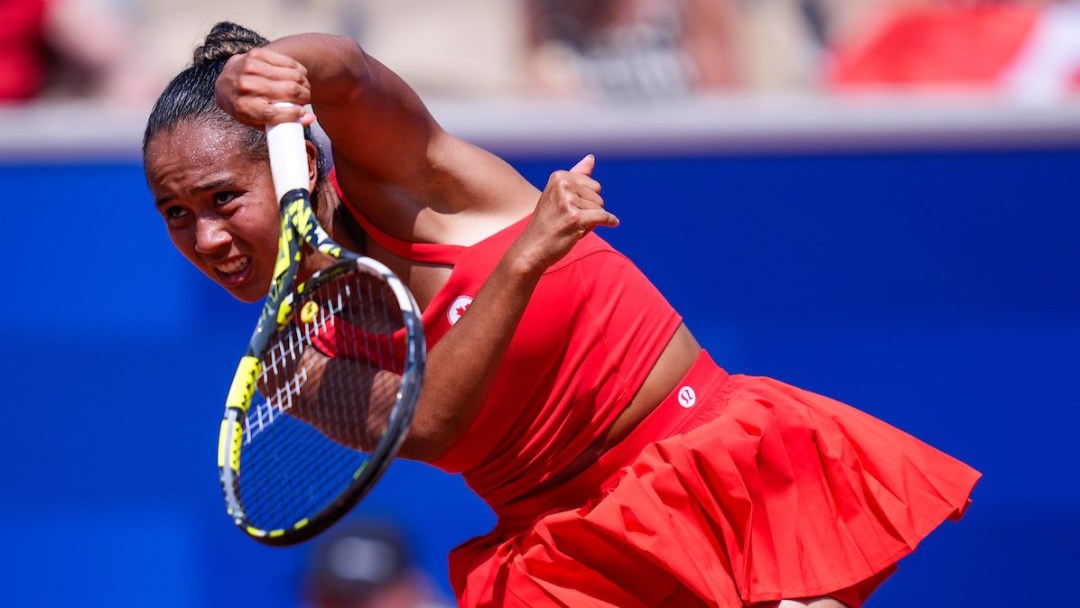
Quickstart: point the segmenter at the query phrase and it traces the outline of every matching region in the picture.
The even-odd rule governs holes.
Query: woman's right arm
[[[300,110],[276,107],[272,101],[290,101],[300,105],[310,103],[320,124],[332,142],[339,183],[350,199],[365,202],[368,217],[395,236],[418,241],[470,244],[469,231],[484,223],[484,215],[516,221],[533,207],[540,193],[504,161],[493,155],[447,134],[437,123],[413,89],[395,73],[363,51],[353,39],[321,34],[289,36],[230,59],[218,83],[218,103],[239,121],[260,128],[266,124],[300,118]]]
[[[303,34],[283,38],[229,59],[217,86],[219,104],[240,122],[258,128],[274,123],[296,120],[302,116],[302,109],[276,107],[273,102],[286,101],[302,106],[310,103],[322,127],[333,141],[337,158],[401,183],[409,178],[402,173],[417,166],[426,156],[425,147],[438,137],[441,130],[411,88],[392,72],[365,53],[353,39],[325,34]]]

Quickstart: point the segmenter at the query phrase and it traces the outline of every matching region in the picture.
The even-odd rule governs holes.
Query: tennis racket
[[[228,514],[252,538],[270,545],[291,545],[314,537],[350,510],[377,482],[395,456],[408,431],[419,396],[425,365],[426,347],[417,304],[403,282],[381,263],[341,248],[319,225],[311,207],[303,126],[299,122],[268,126],[267,139],[275,190],[281,206],[279,251],[270,289],[254,331],[232,381],[219,433],[218,466]],[[297,274],[302,256],[318,252],[336,261],[297,285]]]

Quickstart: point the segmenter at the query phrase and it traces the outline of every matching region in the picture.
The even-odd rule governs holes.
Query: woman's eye
[[[230,203],[238,197],[238,194],[234,192],[219,192],[214,195],[214,200],[216,204],[220,205],[224,205]]]
[[[172,206],[174,207],[169,207],[164,210],[164,214],[166,218],[171,220],[175,219],[179,219],[185,217],[188,212],[184,208],[177,206]]]

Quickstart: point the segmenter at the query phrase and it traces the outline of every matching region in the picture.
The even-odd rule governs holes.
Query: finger
[[[603,199],[599,194],[589,190],[586,190],[576,194],[573,200],[567,201],[573,206],[583,210],[588,209],[592,209],[603,208],[605,204]]]
[[[271,81],[294,82],[302,84],[307,84],[307,71],[302,65],[298,64],[290,66],[284,66],[256,61],[249,61],[244,63],[243,68],[243,76],[256,77],[265,79]]]
[[[303,84],[294,82],[273,82],[263,91],[262,96],[274,102],[288,102],[294,105],[301,107],[311,102],[310,89]]]
[[[286,90],[293,89],[300,95],[300,91],[310,88],[305,69],[275,66],[256,61],[244,61],[234,69],[227,69],[228,76],[223,75],[220,80],[230,87],[231,91],[238,95],[265,95],[268,89],[275,88]]]
[[[302,121],[307,112],[304,107],[299,105],[285,102],[279,102],[277,103],[263,103],[257,115],[262,117],[261,124],[256,126],[279,124],[290,122]]]
[[[306,81],[285,80],[283,81],[273,80],[251,75],[243,75],[237,82],[237,93],[242,96],[247,96],[263,98],[275,102],[279,101],[292,103],[296,105],[304,105],[310,102],[310,91]]]
[[[595,166],[595,156],[592,154],[588,154],[580,160],[574,167],[570,169],[570,173],[582,174],[590,176]]]
[[[605,210],[598,208],[582,210],[580,217],[580,226],[584,232],[588,232],[599,226],[612,227],[617,227],[620,223],[618,218],[613,214]]]
[[[569,175],[573,177],[573,181],[579,186],[579,191],[583,192],[587,191],[598,195],[601,190],[601,183],[586,174],[570,173]]]
[[[620,226],[620,221],[617,216],[609,212],[605,212],[605,216],[601,222],[600,225],[613,228]]]
[[[307,72],[302,64],[290,56],[262,47],[257,47],[246,53],[249,58],[257,59],[261,62],[275,66],[291,68],[295,69],[298,68]]]
[[[601,184],[596,180],[584,173],[577,173],[570,171],[558,171],[553,173],[545,190],[562,195],[575,195],[589,191],[598,194],[601,190]]]

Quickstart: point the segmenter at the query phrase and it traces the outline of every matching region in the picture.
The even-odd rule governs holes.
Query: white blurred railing
[[[524,100],[434,100],[428,106],[445,128],[461,137],[504,154],[575,154],[582,151],[612,154],[678,154],[840,151],[954,148],[1080,146],[1080,100],[1043,104],[980,96],[810,96],[770,97],[730,96],[602,105],[589,103]],[[90,103],[44,103],[22,107],[0,107],[0,162],[138,160],[148,107],[121,107]]]

